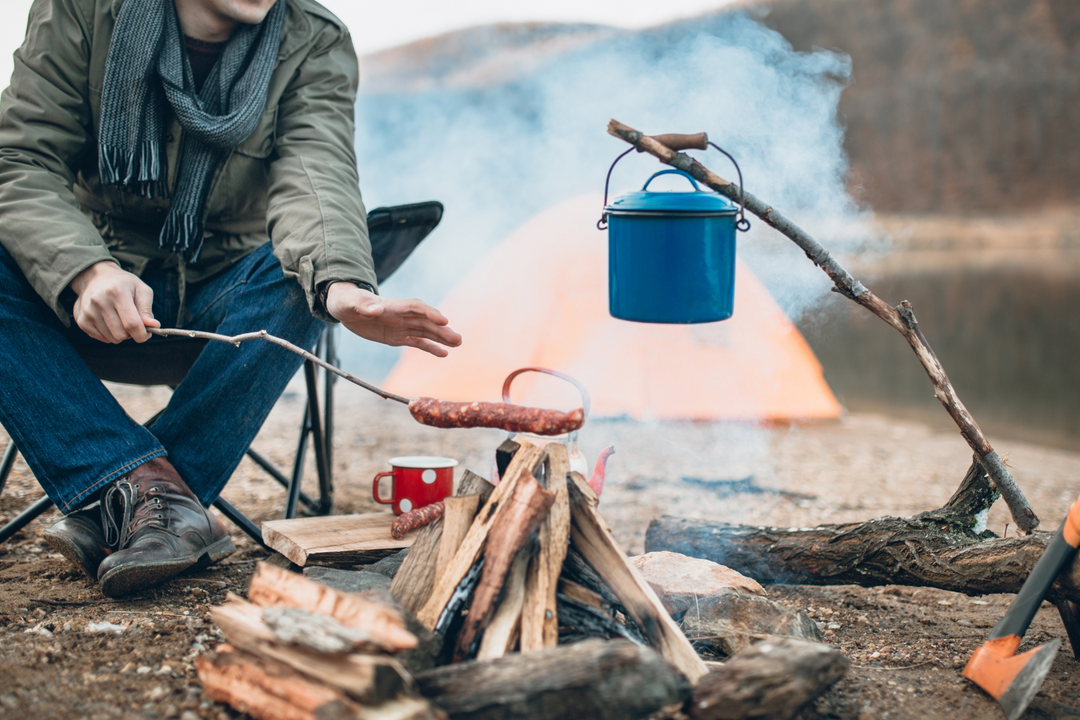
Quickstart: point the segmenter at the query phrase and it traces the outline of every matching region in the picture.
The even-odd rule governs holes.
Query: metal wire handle
[[[737,170],[739,189],[739,218],[735,223],[735,228],[742,232],[747,232],[752,226],[745,216],[745,193],[741,169],[732,155],[709,140],[708,144],[726,156],[733,164]],[[617,157],[608,170],[605,181],[604,200],[603,206],[605,210],[597,224],[597,229],[601,231],[606,230],[608,225],[606,209],[608,201],[610,178],[615,167],[620,160],[637,148],[631,147]]]

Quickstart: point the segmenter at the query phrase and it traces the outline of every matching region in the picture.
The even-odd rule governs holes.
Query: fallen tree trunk
[[[648,717],[661,708],[682,704],[691,692],[687,679],[653,650],[624,641],[590,640],[524,654],[515,654],[489,661],[472,661],[438,668],[415,677],[420,693],[448,713],[452,720],[562,720],[566,718],[588,718],[592,720],[631,720]]]
[[[1018,592],[1053,535],[1047,532],[1011,538],[984,540],[961,536],[934,520],[925,517],[903,518],[883,517],[864,522],[806,528],[751,527],[665,516],[651,522],[645,540],[646,552],[666,550],[710,560],[732,568],[763,583],[792,583],[826,585],[851,584],[874,586],[893,584],[931,587],[973,595]],[[1080,601],[1080,564],[1075,564],[1058,578],[1047,599]]]

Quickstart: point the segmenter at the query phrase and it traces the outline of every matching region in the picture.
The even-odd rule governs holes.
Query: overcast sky
[[[625,27],[643,27],[701,13],[726,4],[729,0],[559,0],[534,0],[528,3],[520,3],[490,0],[395,0],[388,2],[358,2],[354,0],[322,0],[325,4],[350,27],[358,53],[364,54],[428,36],[475,25],[506,21],[556,21],[601,23]],[[7,21],[0,23],[0,87],[6,87],[12,70],[11,55],[21,42],[25,31],[25,21],[32,0],[2,0]]]

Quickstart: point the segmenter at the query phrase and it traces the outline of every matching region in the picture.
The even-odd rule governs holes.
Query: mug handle
[[[391,496],[389,500],[382,499],[379,494],[379,483],[380,479],[386,476],[394,477],[394,471],[379,472],[374,478],[373,483],[373,497],[376,503],[385,504],[393,504],[393,482],[391,485]]]

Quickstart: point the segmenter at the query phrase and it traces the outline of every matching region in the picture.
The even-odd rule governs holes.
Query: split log
[[[523,441],[520,448],[514,456],[502,479],[480,511],[457,552],[433,588],[428,599],[416,613],[419,620],[430,629],[434,629],[444,609],[460,583],[479,558],[493,524],[506,512],[519,480],[523,475],[531,475],[531,469],[540,457],[541,451],[538,447]]]
[[[558,645],[557,589],[558,581],[568,549],[570,529],[570,514],[567,481],[570,465],[567,447],[557,443],[547,446],[548,458],[546,472],[547,488],[555,493],[555,500],[540,530],[540,549],[530,562],[525,587],[524,605],[521,616],[521,652],[529,652]]]
[[[474,593],[466,620],[458,639],[457,649],[454,656],[455,663],[462,661],[473,655],[473,645],[490,621],[514,558],[545,520],[555,499],[555,493],[543,489],[529,470],[525,469],[517,479],[513,493],[495,510],[502,510],[490,527],[484,551],[484,566],[480,581]]]
[[[389,657],[355,653],[339,656],[329,656],[311,652],[283,643],[276,638],[273,631],[262,619],[262,609],[233,595],[227,604],[212,609],[214,620],[232,645],[251,654],[280,662],[300,673],[344,692],[362,702],[377,703],[406,691],[410,685],[409,675],[401,664]]]
[[[485,629],[476,658],[481,661],[499,658],[512,651],[521,634],[522,611],[526,592],[526,573],[531,561],[535,559],[534,548],[528,545],[518,552],[505,582],[503,595],[491,621]]]
[[[263,607],[283,606],[303,608],[311,612],[328,615],[347,627],[362,629],[386,652],[396,652],[413,648],[417,643],[416,637],[406,629],[404,619],[396,609],[375,603],[354,595],[348,595],[294,573],[260,563],[252,579],[247,598],[256,605]]]
[[[767,640],[735,656],[700,680],[694,690],[693,698],[687,705],[687,713],[695,720],[748,720],[752,718],[769,718],[773,720],[790,720],[844,675],[850,663],[839,651],[825,645],[786,638]]]
[[[446,508],[443,519],[443,530],[437,554],[436,569],[433,585],[436,582],[449,564],[460,547],[479,509],[482,498],[478,493],[462,497],[446,498],[444,501]]]
[[[417,613],[427,601],[436,582],[436,574],[440,567],[436,560],[440,551],[443,530],[446,525],[445,516],[419,530],[409,554],[391,583],[390,589],[395,598],[412,613]],[[484,499],[489,496],[493,488],[487,481],[467,470],[460,481],[456,496],[461,497],[478,494]]]
[[[571,473],[569,488],[571,515],[571,538],[574,546],[610,587],[630,616],[642,630],[654,648],[693,682],[708,672],[706,667],[680,629],[664,608],[656,594],[618,546],[611,530],[597,509],[598,497],[578,473]]]
[[[972,595],[1018,592],[1052,537],[1048,532],[1004,539],[979,540],[973,533],[966,537],[930,518],[879,518],[865,522],[802,528],[751,527],[664,516],[650,523],[644,544],[647,551],[668,550],[711,560],[767,583],[793,583],[827,585],[850,584],[873,586],[891,584],[930,587]],[[1046,598],[1052,602],[1060,600],[1080,601],[1080,563],[1074,563],[1056,581]]]
[[[565,577],[560,577],[558,584],[558,593],[574,601],[601,611],[610,616],[612,605],[608,602],[598,593],[576,582]]]
[[[413,544],[418,533],[411,533],[400,539],[393,539],[390,533],[394,516],[386,511],[351,515],[308,517],[266,521],[262,522],[262,535],[265,543],[293,563],[302,567],[313,565],[344,567],[374,563]],[[274,563],[289,570],[289,565],[282,565],[279,559]]]
[[[1039,526],[1039,520],[1004,464],[958,396],[943,367],[919,327],[910,303],[906,300],[894,307],[879,299],[848,272],[817,241],[775,209],[738,185],[723,178],[683,153],[678,152],[659,141],[612,119],[608,126],[608,133],[631,144],[640,152],[647,152],[664,163],[683,171],[746,208],[799,246],[813,263],[823,269],[833,282],[835,291],[866,308],[900,333],[913,350],[934,388],[935,396],[954,420],[964,438],[975,453],[982,468],[1001,492],[1020,531],[1025,534],[1033,531]]]
[[[588,718],[592,720],[634,720],[647,717],[662,708],[684,702],[691,690],[686,678],[651,649],[623,641],[590,640],[527,654],[514,654],[490,661],[472,661],[435,669],[415,677],[421,694],[446,711],[453,720],[563,720],[567,718]]]
[[[228,645],[221,645],[214,651],[202,654],[195,661],[196,669],[204,690],[212,699],[261,720],[315,720],[326,717],[357,717],[361,706],[342,692],[322,683],[311,680],[297,673],[284,664],[238,652]]]
[[[213,699],[260,720],[446,720],[446,714],[422,698],[401,696],[370,707],[361,705],[343,693],[319,682],[306,678],[280,663],[241,652],[228,645],[222,645],[196,659],[196,668],[205,692]]]

